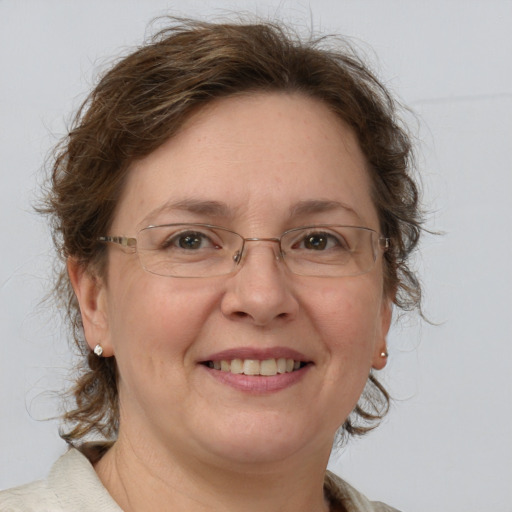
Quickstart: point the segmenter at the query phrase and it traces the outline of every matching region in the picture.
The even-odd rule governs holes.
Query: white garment
[[[0,492],[0,512],[122,512],[121,508],[117,505],[99,479],[91,463],[81,452],[75,449],[71,449],[56,461],[48,475],[47,479]]]
[[[0,512],[122,512],[122,510],[112,498],[99,479],[91,463],[86,456],[76,449],[72,448],[55,462],[47,479],[0,492]],[[326,495],[331,501],[331,511],[344,510],[351,512],[399,512],[384,504],[370,501],[344,481],[332,473],[327,472],[324,486]]]

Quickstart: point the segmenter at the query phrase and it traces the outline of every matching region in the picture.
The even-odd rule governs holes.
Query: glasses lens
[[[159,226],[151,226],[140,231],[137,240],[137,250],[143,267],[148,271],[158,275],[180,277],[209,277],[227,274],[231,272],[236,264],[233,258],[233,254],[240,250],[243,244],[243,240],[238,234],[222,228],[200,224],[171,224]]]
[[[374,265],[376,258],[376,247],[377,235],[373,230],[358,227],[326,225],[301,228],[288,231],[281,237],[281,246],[285,260],[291,271],[299,275],[335,277],[340,276],[354,276],[368,272]]]

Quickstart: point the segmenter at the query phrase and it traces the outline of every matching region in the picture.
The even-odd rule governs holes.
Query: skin
[[[370,272],[356,277],[320,278],[292,275],[276,255],[276,243],[251,241],[236,273],[219,278],[181,279],[157,276],[143,270],[135,254],[110,245],[107,275],[101,277],[69,260],[69,273],[81,307],[86,338],[91,348],[101,342],[104,357],[115,356],[118,364],[121,419],[118,442],[96,465],[98,476],[125,511],[164,510],[327,510],[321,487],[335,432],[353,409],[363,389],[371,368],[381,369],[391,317],[391,298],[383,294],[382,256]],[[147,157],[132,166],[109,234],[133,236],[146,225],[170,222],[205,222],[225,226],[247,237],[277,237],[287,229],[308,224],[337,223],[379,228],[378,216],[371,199],[365,159],[351,130],[318,101],[296,94],[261,93],[218,100],[193,115],[177,135]],[[273,349],[277,347],[297,350],[311,362],[299,381],[276,392],[246,391],[228,386],[199,363],[221,350]],[[202,211],[189,202],[222,202],[222,211]],[[306,201],[324,202],[324,207],[298,212],[296,207]],[[164,206],[181,201],[182,209]],[[345,205],[333,207],[329,201]]]

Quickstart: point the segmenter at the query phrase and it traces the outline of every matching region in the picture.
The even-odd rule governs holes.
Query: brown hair
[[[242,93],[269,91],[296,92],[321,100],[354,131],[369,164],[373,199],[378,212],[382,233],[393,241],[384,258],[385,292],[395,297],[394,303],[401,309],[420,308],[420,284],[406,262],[417,244],[421,230],[417,187],[411,175],[412,157],[410,138],[398,119],[396,102],[347,43],[333,38],[302,40],[286,28],[268,22],[215,24],[186,20],[173,20],[172,26],[159,32],[146,44],[121,60],[104,75],[77,113],[70,132],[57,148],[48,193],[43,211],[51,216],[55,244],[63,261],[71,255],[85,268],[93,267],[101,273],[106,260],[104,246],[96,240],[108,231],[129,165],[152,152],[176,133],[193,111],[216,99]],[[75,404],[63,415],[70,428],[62,437],[72,443],[91,433],[114,440],[117,434],[119,417],[116,358],[99,358],[92,354],[84,340],[79,307],[63,267],[56,282],[56,297],[65,303],[67,315],[82,361],[79,375],[71,392]],[[362,434],[375,426],[389,408],[389,396],[374,375],[370,375],[365,391],[356,408],[343,425],[341,433]]]

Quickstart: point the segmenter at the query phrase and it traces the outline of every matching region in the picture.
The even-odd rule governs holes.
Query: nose
[[[290,280],[284,264],[282,263],[277,239],[246,239],[246,243],[238,271],[228,279],[227,288],[222,300],[221,308],[224,316],[233,319],[246,321],[259,326],[265,326],[275,322],[286,322],[296,317],[298,309],[298,303],[292,289]],[[251,244],[257,240],[257,244]]]

